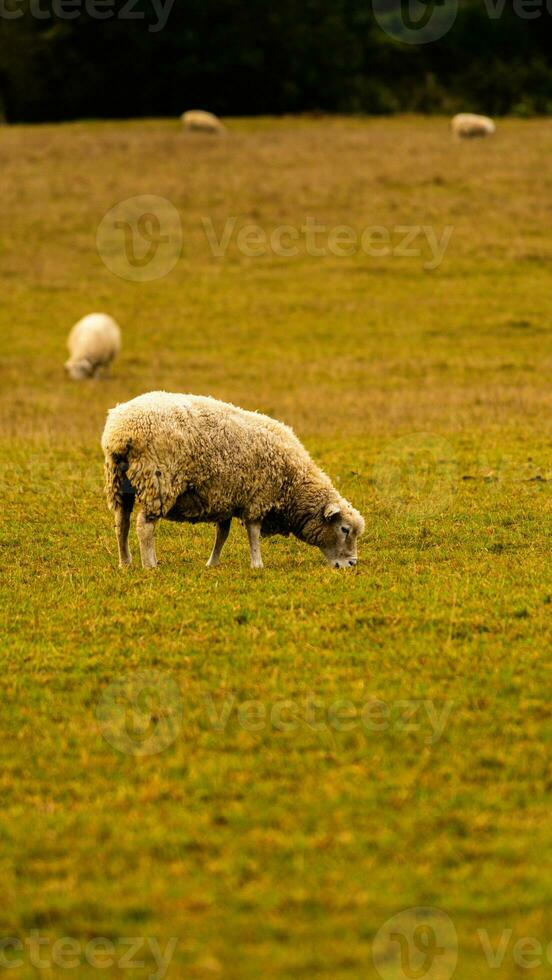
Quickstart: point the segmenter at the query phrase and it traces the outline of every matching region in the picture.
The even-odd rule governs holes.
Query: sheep
[[[496,126],[492,119],[485,116],[467,113],[456,114],[451,121],[452,130],[454,135],[459,138],[469,138],[484,137],[496,133]]]
[[[294,534],[298,539],[319,548],[330,566],[340,568],[357,565],[357,540],[364,531],[364,519],[335,489],[327,475],[317,467],[290,427],[262,414],[248,411],[209,397],[155,391],[142,395],[109,411],[101,442],[105,459],[106,495],[109,508],[114,512],[121,568],[132,564],[128,541],[130,518],[136,500],[138,504],[137,529],[143,568],[154,568],[157,564],[154,535],[158,519],[180,522],[216,524],[215,543],[206,567],[217,567],[233,518],[241,519],[248,533],[252,569],[262,569],[260,537]]]
[[[66,371],[73,380],[80,380],[95,376],[101,368],[109,366],[121,349],[121,332],[119,326],[112,317],[102,313],[95,313],[86,316],[76,323],[68,337],[68,348],[71,356],[65,365]]]
[[[199,131],[214,134],[223,134],[227,131],[224,126],[218,118],[212,113],[201,110],[189,110],[182,115],[181,120],[186,130],[193,131]]]

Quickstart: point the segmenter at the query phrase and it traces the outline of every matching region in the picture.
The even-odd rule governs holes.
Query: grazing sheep
[[[215,544],[207,566],[217,566],[233,517],[241,519],[248,532],[252,568],[262,568],[260,536],[293,534],[299,539],[320,548],[331,567],[355,566],[357,559],[357,539],[364,531],[364,519],[335,489],[327,476],[316,465],[289,427],[265,415],[244,410],[209,397],[152,391],[114,408],[109,412],[101,443],[105,458],[106,492],[109,508],[114,511],[121,567],[132,563],[128,543],[130,516],[136,499],[139,506],[137,529],[143,567],[150,568],[157,564],[154,539],[155,523],[161,518],[181,522],[208,522],[217,524]]]
[[[495,123],[489,117],[474,114],[462,113],[457,115],[452,119],[451,124],[454,135],[460,138],[470,138],[483,137],[494,134],[496,131]]]
[[[215,134],[222,134],[227,131],[219,119],[212,113],[201,110],[191,110],[184,113],[181,118],[184,128],[190,131],[198,131]]]
[[[114,319],[104,313],[94,313],[86,316],[76,323],[69,334],[68,345],[70,356],[64,367],[73,380],[80,380],[95,376],[101,368],[109,366],[121,349],[121,334],[120,329]]]

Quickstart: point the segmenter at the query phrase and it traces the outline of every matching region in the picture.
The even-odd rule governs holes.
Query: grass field
[[[135,977],[309,977],[449,980],[457,947],[457,980],[550,976],[552,948],[550,705],[552,405],[551,385],[552,121],[503,121],[494,140],[454,143],[444,119],[400,118],[380,121],[331,119],[233,120],[226,139],[184,134],[174,121],[1,128],[0,335],[1,586],[3,685],[1,738],[0,937],[19,939],[0,955],[20,963],[13,977],[38,976],[36,941],[55,976],[122,976],[130,953]],[[163,524],[158,534],[159,569],[119,571],[113,527],[103,499],[100,436],[107,408],[153,388],[210,394],[288,421],[367,522],[356,570],[330,571],[315,550],[281,537],[264,543],[264,572],[249,570],[245,531],[234,526],[219,570],[206,570],[212,529]],[[115,236],[97,250],[96,229],[113,206],[142,194],[169,200],[183,223],[182,254],[168,275],[148,282],[119,278],[105,266],[122,247]],[[73,321],[94,310],[110,311],[123,326],[125,347],[109,378],[78,385],[64,378],[65,337]],[[402,961],[397,940],[375,938],[390,917],[419,906],[441,909],[454,925],[433,931],[449,951],[428,960],[418,933]],[[269,235],[284,225],[297,229],[297,255],[253,254],[236,235],[249,224]],[[328,246],[329,231],[342,224],[360,234],[375,225],[392,255]],[[234,232],[223,257],[213,256],[204,222],[219,236],[232,217]],[[310,217],[326,227],[312,255],[301,230]],[[450,228],[445,256],[432,270],[430,242]],[[407,228],[422,228],[412,246],[420,255],[396,255]],[[169,951],[167,971],[157,965],[155,942]],[[53,947],[61,937],[72,937],[73,947]],[[139,953],[124,942],[142,936]]]

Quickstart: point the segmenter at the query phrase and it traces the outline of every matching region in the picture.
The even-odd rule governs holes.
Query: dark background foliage
[[[543,0],[540,16],[530,20],[518,17],[515,0],[497,4],[495,0],[460,0],[455,24],[440,40],[425,44],[405,44],[386,33],[375,18],[369,0],[183,0],[176,0],[163,30],[152,30],[159,23],[150,0],[134,0],[131,20],[123,16],[126,0],[114,0],[111,18],[99,20],[87,13],[83,0],[80,15],[68,20],[55,15],[51,0],[0,0],[0,108],[9,122],[59,120],[76,118],[175,115],[191,107],[202,107],[223,115],[298,112],[388,113],[398,111],[447,112],[462,109],[501,114],[533,115],[552,111],[552,4]]]

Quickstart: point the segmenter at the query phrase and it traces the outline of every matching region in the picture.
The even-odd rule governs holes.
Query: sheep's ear
[[[331,503],[325,506],[324,513],[324,517],[326,521],[331,521],[337,517],[340,513],[340,506],[334,503]]]

